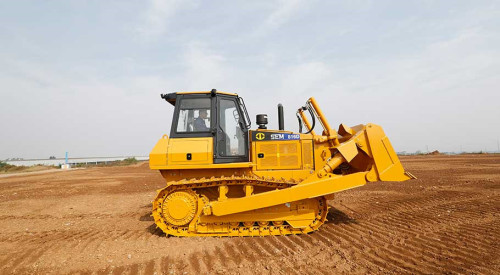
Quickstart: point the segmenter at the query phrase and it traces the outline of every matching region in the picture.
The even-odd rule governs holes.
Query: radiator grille
[[[266,157],[262,159],[260,163],[262,168],[268,168],[266,169],[274,168],[278,166],[278,160],[277,156],[266,156]]]
[[[303,168],[306,169],[312,169],[314,168],[313,161],[312,142],[310,141],[303,141],[302,144],[303,165]]]
[[[257,170],[284,170],[301,169],[302,160],[301,149],[301,145],[300,141],[279,141],[275,142],[269,141],[263,142],[256,142],[256,151],[254,155],[257,159]],[[264,157],[257,158],[260,153]]]
[[[277,151],[278,145],[279,144],[263,144],[261,145],[260,146],[260,153],[269,154],[273,154],[275,155]]]
[[[298,144],[296,143],[289,143],[285,144],[280,144],[279,147],[280,154],[296,154],[297,152]]]
[[[281,156],[280,154],[280,165],[282,166],[291,167],[291,166],[295,167],[299,166],[298,155],[287,155]]]

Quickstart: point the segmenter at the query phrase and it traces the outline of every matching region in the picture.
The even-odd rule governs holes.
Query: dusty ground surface
[[[150,216],[150,203],[157,189],[164,186],[160,173],[148,170],[147,164],[129,167],[93,168],[66,172],[18,176],[0,179],[0,273],[41,273],[154,274],[241,273],[245,274],[278,273],[464,273],[498,274],[500,270],[500,155],[487,155],[401,157],[407,170],[415,174],[420,179],[401,183],[370,183],[363,187],[337,194],[329,214],[330,222],[322,226],[318,232],[303,236],[240,238],[167,238],[157,231]]]

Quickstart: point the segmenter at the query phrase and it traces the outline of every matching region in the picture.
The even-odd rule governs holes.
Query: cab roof
[[[229,93],[217,91],[214,89],[210,91],[199,91],[183,92],[171,93],[165,94],[161,94],[161,97],[171,104],[175,106],[177,95],[196,94],[213,94],[211,93],[217,94],[221,94],[233,96],[238,96],[237,94],[233,93]]]

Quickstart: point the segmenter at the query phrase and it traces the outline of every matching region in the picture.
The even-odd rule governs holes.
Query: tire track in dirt
[[[268,238],[270,243],[279,251],[285,255],[288,256],[293,254],[293,247],[290,247],[290,244],[285,242],[286,241],[282,239],[277,236],[273,236]]]
[[[53,245],[55,243],[64,243],[70,245],[83,246],[87,246],[93,242],[114,241],[128,241],[141,236],[154,238],[156,237],[143,230],[123,230],[105,231],[97,229],[93,229],[85,231],[75,231],[71,230],[62,232],[58,231],[47,231],[28,234],[24,233],[12,234],[12,236],[0,239],[0,242],[7,242],[23,244],[28,243],[31,245],[42,245],[49,242]]]
[[[204,264],[207,271],[213,270],[212,269],[215,263],[213,263],[215,258],[214,257],[210,252],[205,249],[204,248],[203,254],[202,261]]]
[[[130,230],[120,231],[116,231],[106,232],[94,230],[77,232],[73,231],[58,232],[50,231],[27,235],[25,234],[17,234],[23,237],[13,236],[18,239],[14,242],[22,245],[22,250],[27,252],[12,255],[1,262],[2,270],[6,273],[10,273],[19,269],[25,270],[24,266],[33,265],[42,256],[48,253],[67,250],[72,250],[81,253],[85,253],[85,251],[96,251],[103,242],[114,240],[127,241],[131,237],[138,234],[143,235],[147,235],[147,233],[142,231],[134,231]]]
[[[394,198],[389,197],[388,201],[383,199],[385,197],[381,197],[362,199],[356,203],[360,204],[356,207],[356,211],[360,213],[373,213],[370,215],[375,216],[378,214],[383,215],[389,212],[418,208],[439,204],[443,202],[453,202],[451,199],[457,198],[458,200],[479,198],[483,197],[482,193],[451,191],[432,191],[433,193],[431,197],[427,192],[425,195],[419,194],[414,194],[410,197],[406,194],[401,193]]]
[[[372,235],[379,236],[385,232],[389,232],[391,226],[400,226],[406,223],[406,219],[400,217],[386,220],[382,222],[380,220],[378,225],[372,224],[372,226],[360,227],[356,229],[361,232],[351,231],[355,234],[361,233],[366,235],[366,230],[373,230]],[[456,264],[465,263],[472,265],[481,260],[481,255],[488,251],[482,251],[474,255],[474,251],[468,251],[471,253],[462,253],[458,250],[453,250],[455,258],[458,256],[463,256],[456,259],[450,259]],[[476,215],[474,211],[469,210],[473,205],[483,209],[488,209],[487,207],[483,207],[479,201],[468,201],[461,204],[461,208],[465,209],[464,213],[460,213],[460,217],[466,217],[470,222],[479,219],[485,219],[480,215]],[[436,219],[425,216],[419,218],[425,222],[419,221],[413,225],[418,225],[420,226],[409,227],[414,229],[408,231],[411,238],[416,238],[421,232],[427,230],[417,230],[425,228],[428,225],[433,225],[438,222]],[[390,250],[395,250],[404,257],[405,251],[413,251],[421,244],[417,241],[410,242],[412,241],[405,240],[405,244],[409,246],[408,248],[394,248],[389,246]],[[434,260],[434,259],[439,257],[442,251],[437,251],[433,254],[425,253],[425,251],[415,250],[422,253],[420,257],[423,260],[433,262],[436,267],[440,263]],[[448,265],[448,270],[452,270],[456,272],[464,272],[463,268],[452,265]],[[445,228],[453,227],[452,225],[453,218],[444,218],[446,226]],[[471,233],[471,232],[479,234],[484,228],[477,230],[477,231],[470,227],[466,232]],[[431,247],[437,240],[427,240],[427,242]],[[438,272],[440,271],[432,268],[432,266],[426,266],[431,271]],[[432,209],[430,209],[431,215],[435,215],[437,212]],[[414,252],[410,258],[419,258],[417,252],[417,257]],[[355,238],[351,235],[357,242],[363,241]],[[475,242],[473,237],[468,240]],[[389,217],[396,214],[390,213],[389,212]],[[391,221],[396,224],[387,223],[387,221]],[[455,211],[459,212],[460,209],[456,208]],[[351,224],[352,228],[357,225]],[[436,207],[441,207],[444,205],[439,205]],[[372,241],[368,242],[364,241],[366,243],[372,243]],[[399,215],[403,213],[397,213],[396,215]],[[344,234],[348,234],[348,232],[343,232]],[[385,239],[382,243],[387,242]],[[496,238],[496,236],[492,236],[492,238]],[[342,227],[337,228],[342,230]],[[484,241],[479,243],[484,244]],[[408,244],[408,243],[413,244],[413,246]]]
[[[275,236],[276,240],[282,244],[284,248],[288,249],[289,253],[292,255],[298,253],[297,248],[297,246],[290,240],[288,236]]]
[[[378,267],[384,270],[401,270],[399,266],[392,264],[394,263],[389,262],[382,258],[377,254],[370,253],[368,254],[365,253],[365,247],[346,235],[330,228],[326,228],[324,234],[328,234],[330,239],[335,239],[339,244],[342,249],[348,251],[352,254],[354,259],[363,261],[374,264]]]
[[[232,262],[237,266],[241,264],[244,259],[245,261],[245,255],[242,255],[238,249],[233,244],[229,244],[227,241],[223,246],[225,251],[228,255]]]
[[[455,212],[454,216],[448,215],[442,215],[442,212],[427,209],[427,213],[412,213],[408,211],[397,213],[390,213],[384,217],[378,217],[377,220],[397,226],[402,226],[408,228],[418,228],[424,231],[434,230],[434,227],[429,227],[429,225],[438,226],[449,226],[452,224],[462,223],[466,220],[482,219],[484,215],[478,215],[473,211],[465,211],[462,213],[456,209],[452,212]],[[470,202],[463,202],[464,205],[468,204],[472,207],[481,206],[481,201],[472,201]],[[497,211],[494,207],[491,211]],[[421,210],[413,210],[417,212]],[[412,222],[408,222],[411,218]]]
[[[371,238],[365,243],[369,243],[371,246],[376,245],[386,245],[387,249],[389,249],[400,255],[404,255],[406,259],[409,256],[421,262],[428,262],[432,264],[431,268],[433,272],[438,272],[434,267],[440,264],[436,261],[435,261],[433,257],[428,257],[422,254],[422,249],[411,245],[409,242],[410,238],[391,238],[378,231],[372,231],[371,228],[366,228],[360,225],[356,224],[352,224],[349,226],[354,227],[353,233],[359,233],[365,236],[374,237],[372,240]],[[376,241],[372,242],[374,238]]]
[[[411,257],[419,260],[422,262],[430,262],[434,266],[438,266],[439,262],[435,260],[437,254],[427,253],[423,246],[414,240],[418,238],[414,236],[410,237],[404,237],[390,238],[386,236],[381,233],[388,229],[381,230],[373,231],[368,231],[368,234],[374,236],[378,238],[384,243],[392,245],[397,252],[401,255],[405,255],[405,257],[411,256]],[[373,227],[367,229],[362,227],[358,227],[357,230],[363,234],[367,234],[366,231],[367,230],[373,229]],[[367,243],[372,243],[371,240]]]
[[[422,273],[422,266],[419,267],[412,257],[405,257],[405,255],[402,255],[396,251],[391,247],[389,243],[376,239],[370,239],[370,242],[368,242],[361,237],[361,235],[346,229],[342,226],[338,226],[331,229],[342,238],[346,239],[349,243],[354,243],[365,244],[363,245],[359,245],[360,253],[365,256],[377,258],[384,260],[383,262],[387,262],[392,264],[394,266],[415,273]]]
[[[192,269],[194,270],[195,274],[200,274],[201,270],[201,262],[202,262],[201,258],[202,254],[198,252],[196,253],[192,253],[188,258],[188,260]]]

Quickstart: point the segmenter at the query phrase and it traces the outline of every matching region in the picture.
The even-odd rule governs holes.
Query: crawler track
[[[314,233],[284,236],[221,238],[190,238],[168,237],[156,227],[151,211],[151,200],[156,190],[164,187],[161,175],[149,170],[147,166],[87,169],[67,172],[9,177],[0,179],[0,274],[62,273],[71,274],[192,274],[204,273],[247,274],[305,273],[309,274],[356,273],[427,273],[498,274],[500,269],[500,156],[496,155],[401,157],[405,168],[418,176],[417,180],[400,183],[374,183],[338,194],[330,207],[326,222]]]
[[[273,190],[291,187],[297,183],[293,182],[287,182],[283,179],[264,178],[249,176],[233,176],[231,177],[214,177],[207,179],[203,178],[177,182],[170,182],[167,187],[160,189],[153,203],[153,216],[156,224],[160,229],[168,235],[177,236],[217,236],[221,237],[226,236],[230,237],[279,235],[306,234],[317,230],[325,222],[328,209],[327,203],[325,198],[321,197],[309,200],[318,202],[311,204],[317,208],[313,209],[316,213],[316,217],[310,221],[310,224],[304,228],[295,228],[289,224],[287,220],[267,221],[248,220],[226,221],[222,216],[220,220],[210,223],[203,223],[199,220],[203,213],[201,208],[190,223],[187,222],[183,225],[172,224],[164,217],[162,205],[168,196],[177,192],[182,192],[200,203],[199,209],[209,202],[209,198],[203,194],[213,193],[217,196],[217,188],[224,186],[242,189],[243,186],[261,187]],[[195,229],[201,224],[206,229],[205,232],[200,232]],[[210,192],[212,188],[216,192]]]

